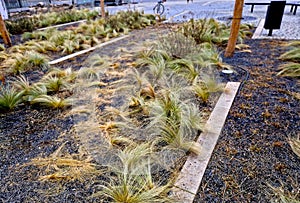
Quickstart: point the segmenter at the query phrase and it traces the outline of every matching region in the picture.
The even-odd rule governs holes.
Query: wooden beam
[[[235,0],[235,4],[233,16],[232,22],[230,35],[229,39],[225,52],[224,56],[227,57],[232,57],[234,53],[235,48],[237,39],[239,34],[240,24],[242,18],[242,14],[243,10],[244,0]]]
[[[7,30],[3,19],[1,13],[0,15],[0,32],[2,36],[4,43],[10,47],[12,46],[11,40],[9,36],[9,34]]]
[[[104,2],[104,0],[101,0],[100,2],[101,12],[101,16],[102,18],[106,18],[105,14],[105,10],[104,5],[105,7]]]

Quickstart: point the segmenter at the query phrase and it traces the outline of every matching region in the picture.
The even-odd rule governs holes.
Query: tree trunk
[[[4,43],[10,47],[12,46],[11,40],[9,36],[9,34],[7,30],[1,14],[0,15],[0,32],[2,36]]]
[[[101,17],[104,18],[106,18],[105,14],[104,1],[105,0],[100,0],[101,13]]]
[[[238,37],[242,15],[243,10],[244,0],[235,0],[235,4],[233,16],[232,22],[230,35],[229,39],[225,52],[225,57],[232,57],[234,53],[235,48],[237,39]]]

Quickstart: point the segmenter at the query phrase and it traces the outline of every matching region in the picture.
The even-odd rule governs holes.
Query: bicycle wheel
[[[155,14],[157,14],[162,15],[164,12],[165,8],[163,4],[158,4],[153,8],[155,9],[153,9]]]

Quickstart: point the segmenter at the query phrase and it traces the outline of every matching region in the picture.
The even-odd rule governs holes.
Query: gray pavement
[[[192,18],[196,19],[205,18],[214,18],[224,23],[230,23],[230,20],[227,19],[232,16],[235,0],[195,0],[192,2],[187,3],[187,0],[168,0],[164,3],[166,10],[164,14],[168,22],[181,22],[186,21]],[[290,11],[290,7],[286,6],[280,30],[273,30],[273,36],[267,36],[269,31],[264,29],[257,31],[259,32],[256,38],[265,38],[288,39],[300,40],[300,8],[298,8],[298,13],[294,16]],[[115,13],[121,10],[136,10],[143,11],[146,13],[153,13],[153,8],[157,1],[155,0],[135,0],[136,4],[129,4],[118,6],[107,6],[106,9],[111,14]],[[266,16],[267,6],[255,6],[253,13],[250,13],[250,6],[245,5],[243,10],[243,14],[244,20],[242,20],[242,23],[248,23],[252,24],[256,27],[260,26],[259,25]],[[255,2],[270,2],[263,0],[255,0]]]

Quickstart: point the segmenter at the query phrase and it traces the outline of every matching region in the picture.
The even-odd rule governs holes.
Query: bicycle
[[[162,15],[164,13],[165,9],[164,5],[162,4],[167,1],[165,0],[159,0],[155,6],[154,6],[153,10],[155,14]]]

